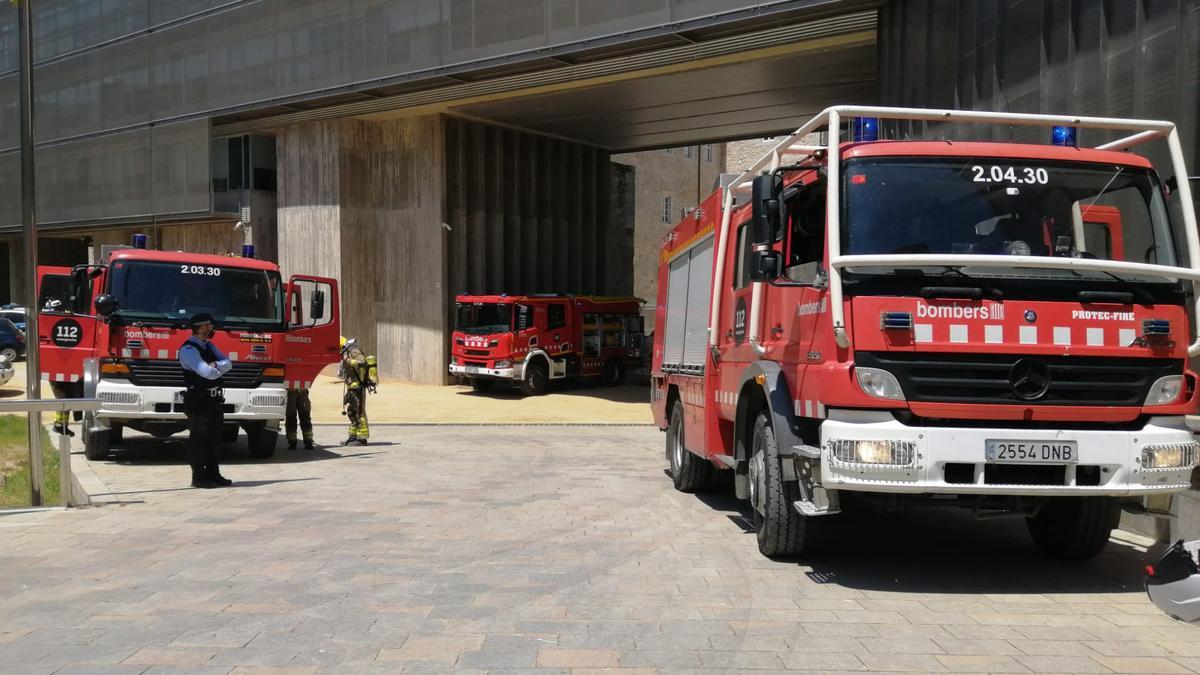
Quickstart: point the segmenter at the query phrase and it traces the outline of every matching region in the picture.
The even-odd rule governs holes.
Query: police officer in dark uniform
[[[192,473],[192,486],[199,488],[227,487],[233,482],[220,475],[217,456],[223,424],[223,375],[233,368],[229,358],[210,341],[215,329],[212,316],[205,313],[193,315],[190,322],[193,334],[180,348],[179,353],[186,389],[184,393],[184,409],[188,422],[188,455]]]

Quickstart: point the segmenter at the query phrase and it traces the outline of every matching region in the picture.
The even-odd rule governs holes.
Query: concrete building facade
[[[681,219],[714,190],[725,165],[725,144],[703,144],[612,156],[613,162],[628,168],[633,177],[634,190],[632,266],[633,270],[632,293],[646,302],[643,308],[647,331],[653,330],[657,290],[659,255],[664,237]]]

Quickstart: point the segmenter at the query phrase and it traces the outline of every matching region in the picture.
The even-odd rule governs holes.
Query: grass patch
[[[0,508],[27,507],[31,505],[31,491],[27,424],[25,415],[0,415],[0,480],[4,481],[0,487]],[[43,490],[43,505],[57,505],[59,501],[59,454],[46,429],[40,428],[45,482]]]

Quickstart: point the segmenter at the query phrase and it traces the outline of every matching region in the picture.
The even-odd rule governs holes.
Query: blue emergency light
[[[851,125],[851,142],[876,141],[879,139],[879,119],[872,117],[860,117],[854,119]]]
[[[141,249],[146,249],[148,240],[148,235],[138,233],[140,234],[134,234],[132,238],[132,244],[134,248]]]
[[[1052,130],[1052,144],[1059,146],[1077,147],[1077,127],[1054,126]]]
[[[250,244],[243,244],[242,249],[242,257],[247,258],[255,258],[255,250],[254,245]]]

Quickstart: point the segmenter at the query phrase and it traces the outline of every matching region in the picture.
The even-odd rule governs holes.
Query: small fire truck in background
[[[921,109],[834,106],[809,121],[677,226],[663,248],[652,367],[653,413],[666,435],[666,453],[676,489],[692,492],[707,488],[721,470],[733,471],[736,495],[750,501],[760,551],[769,556],[799,554],[812,540],[814,522],[864,502],[889,509],[921,505],[959,505],[981,514],[1024,516],[1035,544],[1051,556],[1080,559],[1099,554],[1124,509],[1139,513],[1166,514],[1172,494],[1188,487],[1199,449],[1184,419],[1198,410],[1196,378],[1187,363],[1200,349],[1186,306],[1200,279],[1200,243],[1177,130],[1170,122]],[[1039,127],[1049,132],[1050,144],[878,140],[882,120]],[[1173,179],[1165,186],[1148,160],[1127,150],[1155,139],[1166,139]],[[1096,148],[1077,147],[1077,133],[1114,137]],[[803,146],[801,139],[822,129],[829,142]],[[1175,244],[1186,244],[1186,267]]]
[[[605,385],[612,386],[623,382],[628,371],[642,367],[643,318],[639,315],[643,301],[636,298],[600,297],[561,295],[459,295],[456,299],[456,328],[453,334],[452,358],[449,368],[451,374],[467,377],[476,391],[489,391],[497,381],[516,384],[525,395],[539,395],[545,392],[549,381],[580,377],[597,378]]]
[[[339,331],[337,282],[333,279],[295,275],[284,285],[276,264],[254,259],[252,246],[244,246],[242,258],[213,255],[145,250],[146,235],[135,235],[133,247],[105,247],[100,264],[66,267],[40,267],[38,332],[43,380],[79,386],[83,396],[101,399],[101,409],[84,417],[83,439],[88,459],[107,458],[111,444],[120,442],[125,426],[164,438],[187,428],[182,406],[183,372],[178,359],[178,350],[190,335],[189,317],[202,311],[213,315],[218,326],[212,341],[231,358],[233,369],[224,376],[224,442],[236,441],[239,426],[246,431],[251,456],[263,458],[272,456],[286,403],[286,385],[290,379],[309,386],[323,367],[338,360]]]

